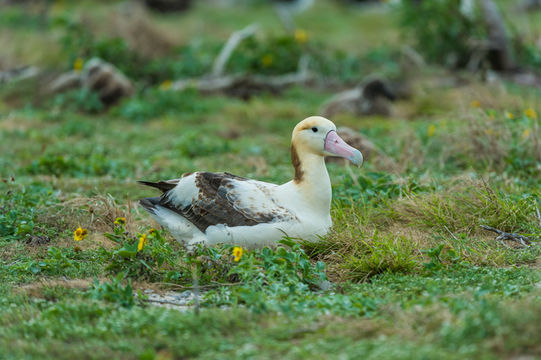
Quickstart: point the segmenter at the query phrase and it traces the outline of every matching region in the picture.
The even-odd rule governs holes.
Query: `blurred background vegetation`
[[[322,0],[274,1],[268,0],[22,1],[0,0],[0,311],[0,348],[9,349],[8,358],[66,358],[76,356],[124,358],[353,358],[488,358],[541,356],[539,331],[541,203],[541,2],[534,0],[406,0],[398,1]],[[341,136],[362,151],[368,161],[360,171],[332,158],[327,162],[333,188],[333,230],[318,243],[294,242],[287,238],[277,249],[246,251],[237,263],[229,246],[186,251],[155,224],[136,204],[138,198],[154,194],[134,181],[179,177],[180,173],[198,170],[224,171],[275,183],[289,182],[293,174],[289,155],[290,132],[297,122],[313,114],[326,115],[338,125]],[[168,290],[189,291],[187,313],[153,307],[145,291],[162,293]],[[501,242],[479,225],[528,236],[533,246],[525,247],[513,241]],[[204,311],[198,316],[192,312],[194,276],[201,286]],[[82,241],[74,241],[74,230],[89,234]]]

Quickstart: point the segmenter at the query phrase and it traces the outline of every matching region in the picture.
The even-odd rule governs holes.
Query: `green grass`
[[[276,248],[248,251],[235,263],[230,246],[187,251],[157,226],[135,201],[155,193],[136,184],[139,179],[155,180],[178,177],[181,173],[195,170],[224,171],[277,183],[289,181],[293,175],[289,151],[291,130],[299,120],[319,112],[322,104],[338,89],[360,81],[370,71],[399,77],[403,65],[397,55],[404,40],[393,13],[376,8],[362,11],[342,8],[334,2],[322,1],[296,20],[308,33],[310,51],[319,51],[320,79],[309,86],[290,88],[278,95],[263,94],[246,101],[221,95],[205,96],[192,90],[177,92],[160,89],[163,74],[176,73],[192,76],[208,68],[220,46],[232,31],[256,21],[261,25],[256,49],[272,49],[276,38],[286,35],[269,6],[256,2],[222,10],[198,1],[192,13],[168,16],[149,15],[151,27],[172,34],[172,52],[152,60],[131,57],[136,51],[106,37],[112,30],[106,16],[116,10],[117,2],[58,2],[51,10],[55,25],[42,27],[35,14],[28,17],[15,7],[0,16],[1,36],[12,38],[5,50],[7,66],[24,62],[65,71],[75,57],[81,50],[117,53],[119,62],[136,76],[137,94],[108,109],[96,107],[96,96],[83,90],[48,98],[41,92],[42,78],[11,84],[0,89],[0,348],[4,359],[63,358],[175,359],[180,358],[225,359],[309,358],[424,359],[484,359],[540,357],[541,230],[535,207],[540,208],[540,119],[524,113],[529,107],[539,112],[540,91],[507,83],[498,88],[483,83],[470,74],[459,74],[472,82],[456,88],[443,81],[457,75],[431,65],[410,73],[416,91],[411,99],[398,101],[390,118],[337,115],[334,123],[356,129],[373,141],[380,151],[370,156],[361,170],[329,162],[328,167],[333,186],[332,231],[316,243],[286,243]],[[192,288],[195,275],[204,291],[200,314],[157,308],[130,293],[151,288],[160,291]],[[518,248],[511,243],[501,244],[479,224],[528,235],[534,239],[531,248]],[[86,30],[97,39],[61,45],[71,20],[76,26],[83,12],[90,24]],[[253,54],[247,50],[230,67],[241,70]],[[88,237],[76,243],[72,234],[80,226],[88,230]],[[144,233],[149,241],[138,253],[137,247]],[[296,54],[297,48],[290,43],[287,54]],[[70,42],[83,35],[71,33]]]
[[[258,315],[242,309],[223,310],[213,309],[205,310],[199,315],[149,307],[134,307],[129,309],[89,299],[79,291],[55,291],[55,298],[48,301],[13,295],[4,296],[0,319],[3,348],[9,346],[12,358],[68,358],[85,351],[90,358],[147,356],[219,358],[265,358],[277,356],[294,359],[309,356],[324,359],[340,356],[355,357],[362,353],[369,358],[408,358],[433,357],[454,359],[464,357],[493,359],[504,355],[511,356],[519,351],[538,355],[539,332],[535,322],[539,320],[539,275],[525,269],[517,270],[470,268],[458,268],[435,273],[429,277],[387,275],[360,286],[354,286],[346,290],[356,294],[357,298],[365,297],[371,311],[364,317],[313,316],[309,314],[295,317],[267,314]],[[360,303],[354,299],[353,306]]]

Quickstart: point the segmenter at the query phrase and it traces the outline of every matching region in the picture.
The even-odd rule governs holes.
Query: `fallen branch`
[[[503,240],[511,240],[519,243],[523,246],[528,248],[531,244],[531,239],[528,237],[515,233],[511,233],[505,232],[489,226],[484,225],[480,225],[480,227],[486,230],[491,231],[499,235],[494,239],[497,241],[501,241],[504,245]]]
[[[257,25],[251,25],[232,34],[222,49],[215,61],[211,73],[202,77],[178,80],[171,85],[171,90],[180,91],[192,88],[204,94],[226,93],[226,95],[239,97],[243,99],[248,99],[254,95],[263,92],[269,92],[273,94],[278,94],[284,89],[292,85],[305,83],[312,79],[308,70],[309,60],[307,55],[300,57],[297,72],[273,76],[244,74],[223,75],[227,62],[242,40],[253,35],[257,29]]]
[[[18,67],[4,71],[0,71],[0,84],[7,83],[15,81],[22,80],[29,78],[36,77],[41,72],[39,68],[32,66],[22,66]]]
[[[254,35],[258,28],[258,25],[253,24],[243,29],[235,32],[234,31],[222,49],[219,55],[215,60],[211,74],[214,78],[222,75],[224,71],[226,65],[229,59],[235,50],[242,41]]]
[[[252,92],[261,91],[269,91],[272,93],[277,93],[289,86],[296,84],[301,84],[310,80],[311,76],[305,71],[299,72],[274,76],[252,75],[239,74],[233,75],[227,75],[218,77],[196,78],[175,81],[170,88],[174,90],[181,91],[190,88],[198,90],[199,92],[209,94],[223,92],[238,96],[246,99]]]

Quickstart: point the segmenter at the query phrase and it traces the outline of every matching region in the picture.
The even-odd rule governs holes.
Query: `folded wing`
[[[166,208],[182,216],[204,233],[209,226],[221,224],[231,227],[240,226],[251,226],[263,223],[270,223],[295,219],[295,215],[286,209],[278,205],[274,196],[275,185],[247,179],[227,173],[197,172],[177,179],[153,183],[140,181],[140,183],[160,189],[164,193],[159,197],[142,199],[140,203],[147,211],[154,213],[157,206]]]

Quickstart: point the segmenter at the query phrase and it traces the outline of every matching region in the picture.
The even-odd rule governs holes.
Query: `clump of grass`
[[[468,153],[480,165],[499,171],[506,170],[510,173],[521,174],[528,176],[535,176],[537,164],[541,161],[541,136],[536,112],[532,109],[526,109],[525,113],[508,111],[502,114],[489,110],[483,110],[482,114],[472,117],[469,122],[468,135],[464,138],[469,144],[463,142],[458,143],[463,147],[463,152]]]
[[[38,217],[46,211],[47,207],[56,203],[58,199],[52,189],[41,184],[33,184],[25,186],[15,182],[6,180],[6,184],[0,182],[0,191],[3,193],[0,197],[0,237],[4,240],[26,240],[29,236],[36,235],[53,235],[46,226],[39,221]]]
[[[534,181],[535,175],[538,170],[541,159],[541,137],[537,113],[533,108],[521,109],[514,111],[499,111],[481,108],[479,101],[474,101],[475,107],[466,115],[465,120],[468,125],[446,130],[452,130],[450,135],[439,138],[439,145],[437,150],[440,154],[440,163],[452,164],[458,168],[473,168],[480,171],[490,171],[505,172],[512,176],[518,176],[530,182]]]
[[[133,204],[122,204],[109,194],[107,195],[96,195],[91,197],[77,196],[65,200],[57,206],[51,208],[47,214],[42,215],[42,221],[47,222],[52,224],[59,223],[58,219],[62,219],[61,225],[66,228],[71,229],[83,225],[91,231],[104,233],[113,230],[116,218],[126,218],[126,225],[130,230],[135,221],[131,214],[130,209]]]
[[[399,189],[390,186],[391,191],[378,194],[392,196],[378,196],[368,203],[339,201],[334,204],[333,211],[334,224],[332,233],[316,243],[304,242],[303,246],[309,255],[315,259],[324,260],[327,264],[329,276],[334,280],[362,281],[372,276],[385,272],[412,273],[423,269],[433,270],[464,262],[479,265],[499,266],[534,262],[539,252],[537,246],[520,252],[509,249],[492,240],[493,236],[478,226],[484,224],[509,232],[521,232],[537,236],[541,234],[535,213],[537,193],[525,193],[520,196],[514,196],[494,189],[491,185],[470,180],[467,184],[451,185],[445,190],[433,188],[419,194],[405,190],[396,199],[392,194]]]
[[[535,220],[536,194],[532,193],[517,197],[502,192],[494,189],[488,184],[477,184],[455,187],[444,191],[434,192],[427,194],[409,195],[393,203],[388,203],[388,208],[381,213],[380,221],[384,223],[395,221],[415,227],[429,230],[439,233],[457,233],[469,235],[478,234],[482,231],[478,225],[482,224],[494,227],[507,232],[530,232],[534,231]]]
[[[361,240],[365,247],[364,251],[347,256],[342,266],[348,273],[347,278],[356,281],[362,280],[384,272],[403,273],[409,273],[418,268],[420,255],[413,239],[390,234],[382,235],[376,233],[368,239]]]
[[[448,234],[435,235],[431,241],[432,247],[423,250],[423,252],[429,259],[423,265],[430,271],[434,268],[445,268],[454,264],[467,263],[479,266],[503,266],[529,264],[534,263],[541,253],[541,248],[536,246],[526,249],[516,249],[504,246],[485,236],[477,236],[473,237],[462,234],[454,235],[447,233]],[[432,255],[435,251],[437,252],[437,256]]]
[[[327,263],[329,276],[334,280],[343,281],[347,280],[354,281],[363,281],[375,275],[387,272],[409,273],[414,271],[421,266],[421,240],[399,234],[394,234],[390,232],[381,232],[370,225],[370,219],[374,210],[355,208],[351,209],[343,204],[337,203],[334,210],[335,222],[332,233],[316,242],[303,242],[302,244],[308,255],[315,259],[323,260]]]

